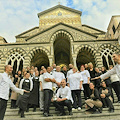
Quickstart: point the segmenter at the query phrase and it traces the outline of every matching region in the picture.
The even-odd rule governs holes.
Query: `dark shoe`
[[[58,111],[58,108],[55,108],[55,111]]]
[[[14,109],[14,107],[10,107],[10,109]]]
[[[98,108],[98,110],[101,114],[102,112],[102,108]]]
[[[21,109],[19,109],[18,114],[18,116],[21,112]]]
[[[84,110],[87,112],[91,112],[92,111],[91,107],[90,109]]]
[[[112,113],[114,112],[114,109],[110,109],[109,112]]]
[[[48,114],[48,116],[52,116],[54,115]]]
[[[21,118],[25,118],[25,116],[21,116]]]
[[[39,110],[41,111],[45,110],[43,109],[43,108]]]
[[[69,111],[69,115],[73,115],[72,111]]]
[[[26,112],[29,112],[29,108],[28,109],[27,107]]]
[[[25,118],[24,112],[21,112],[21,118]]]
[[[43,113],[44,117],[48,117],[48,113],[44,113],[44,115]]]
[[[107,106],[103,106],[103,108],[107,108]]]
[[[91,114],[100,114],[100,112],[96,110],[97,111],[95,111]]]
[[[36,109],[33,109],[33,112],[36,112]]]
[[[62,113],[61,113],[57,116],[63,116],[67,114],[64,112]]]
[[[94,112],[98,111],[97,110],[96,106],[93,106],[92,111]]]

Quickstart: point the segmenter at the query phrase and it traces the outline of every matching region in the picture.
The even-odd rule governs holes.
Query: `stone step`
[[[77,110],[73,111],[73,115],[71,116],[68,115],[67,107],[65,107],[67,116],[58,116],[56,115],[60,112],[56,111],[55,112],[55,108],[52,103],[50,109],[50,114],[54,114],[53,115],[52,117],[43,117],[43,112],[39,110],[39,108],[36,109],[36,112],[33,112],[33,108],[31,108],[30,107],[29,112],[25,112],[25,118],[22,118],[22,120],[49,120],[47,119],[53,120],[51,119],[58,120],[81,120],[79,119],[84,120],[97,120],[95,119],[100,120],[104,119],[107,120],[120,120],[120,103],[115,103],[114,103],[115,111],[114,113],[109,113],[108,108],[103,108],[103,110],[101,114],[85,114],[85,109],[83,105],[83,109],[80,111]],[[7,106],[6,114],[5,115],[5,119],[3,120],[21,120],[20,116],[18,114],[18,110],[20,109],[16,108],[18,109],[10,109],[11,103],[11,102],[9,99]],[[81,95],[82,97],[82,103],[84,103],[84,98],[83,91]],[[114,96],[115,98],[115,102],[117,101],[117,98],[115,92],[113,91]]]
[[[120,120],[119,117],[120,119],[120,112],[119,111],[117,112],[111,113],[109,113],[105,112],[107,113],[95,114],[89,114],[85,115],[87,114],[73,113],[73,115],[71,116],[68,115],[64,116],[57,116],[47,117],[43,117],[40,115],[26,115],[25,113],[25,117],[27,117],[22,119],[23,120],[45,120],[49,119],[50,120],[52,119],[57,120],[70,120],[68,119],[74,120],[72,119],[77,120],[79,119],[84,120],[97,120],[95,119],[99,120],[103,119],[108,120],[115,120],[113,119],[118,120],[116,119]],[[5,116],[5,119],[3,120],[21,120],[20,116]]]
[[[5,115],[8,116],[18,116],[18,109],[11,109],[7,110]],[[42,115],[43,113],[41,110],[40,112],[38,108],[36,111],[36,112],[31,111],[34,109],[30,108],[29,112],[25,112],[25,115]],[[74,110],[73,113],[76,114],[74,113],[79,114],[83,114],[85,111],[84,107],[82,110],[78,111],[79,110]],[[55,111],[55,108],[51,108],[53,109],[50,109],[50,113],[56,115],[58,114],[58,111]],[[115,107],[115,112],[119,112],[118,111],[120,112],[120,107],[116,106]],[[103,108],[103,111],[101,112],[106,113],[107,112],[108,114],[108,108]],[[67,113],[68,113],[67,108],[65,108]]]
[[[14,109],[7,108],[6,113],[11,112],[18,112],[19,109],[18,108]],[[114,105],[115,110],[120,110],[120,104],[117,103],[115,104]],[[50,107],[50,111],[55,111],[55,107]],[[29,111],[32,112],[33,110],[33,108],[30,108]],[[105,111],[109,108],[103,108],[103,112],[105,109]],[[38,108],[35,110],[38,111],[43,112],[39,110],[40,109]],[[64,108],[67,110],[67,107]],[[81,109],[84,110],[84,107]],[[76,109],[76,111],[77,111],[77,110]],[[34,111],[34,113],[35,113],[35,112]]]
[[[11,102],[7,103],[7,108],[10,108],[11,107],[11,103],[9,103]],[[117,103],[117,99],[114,104],[113,102],[114,105],[119,105],[120,103]],[[51,105],[52,106],[53,106],[52,102]],[[84,103],[84,101],[81,102]]]
[[[7,104],[7,107],[10,107],[11,105],[11,101],[9,100]],[[116,98],[114,98],[114,101],[117,102],[119,100]],[[82,103],[84,103],[84,101],[86,100],[82,99]]]

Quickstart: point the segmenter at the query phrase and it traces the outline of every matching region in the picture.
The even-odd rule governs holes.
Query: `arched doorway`
[[[71,58],[71,50],[70,52],[71,48],[70,50],[71,47],[69,38],[66,34],[62,33],[59,33],[56,38],[53,44],[54,48],[54,56],[55,62],[56,64],[61,66],[61,65],[65,64],[64,65],[68,66],[69,63],[70,65],[71,60],[70,62]]]
[[[38,68],[39,71],[42,65],[43,66],[48,67],[49,65],[49,60],[47,54],[43,51],[39,49],[35,51],[32,59],[31,60],[31,67],[33,64],[33,66]]]
[[[81,65],[88,64],[86,63],[92,62],[95,68],[95,60],[93,55],[91,49],[86,48],[82,48],[79,52],[77,56],[77,57],[76,61],[78,69],[79,69]]]

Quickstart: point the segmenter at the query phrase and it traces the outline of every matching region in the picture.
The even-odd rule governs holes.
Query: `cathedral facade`
[[[82,12],[77,10],[66,7],[61,5],[57,5],[57,6],[51,8],[40,13],[38,13],[39,22],[39,26],[26,31],[16,36],[16,42],[14,43],[7,43],[5,39],[1,37],[0,40],[1,44],[0,45],[0,72],[4,72],[4,66],[10,63],[13,67],[14,71],[22,70],[23,67],[32,66],[36,66],[39,68],[43,65],[47,67],[48,66],[53,64],[54,63],[61,66],[67,65],[67,67],[70,62],[79,68],[80,65],[85,64],[89,62],[93,62],[94,66],[100,67],[104,65],[108,68],[110,64],[111,65],[115,65],[115,64],[112,58],[112,54],[115,52],[120,52],[120,48],[118,40],[118,38],[111,38],[109,32],[107,32],[107,34],[103,31],[84,24],[82,24],[81,19]],[[109,28],[110,30],[110,25]]]

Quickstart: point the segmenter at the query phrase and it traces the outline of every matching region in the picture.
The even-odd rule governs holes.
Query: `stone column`
[[[53,62],[53,58],[51,56],[49,59],[49,66],[52,66]]]
[[[53,46],[51,45],[50,49],[51,47],[51,53],[49,54],[53,55],[54,51],[53,53]]]
[[[73,45],[71,46],[72,54],[74,54],[74,52]]]
[[[17,67],[16,71],[20,70],[19,69],[20,64],[20,60],[18,60],[17,63]]]
[[[77,67],[76,62],[76,56],[74,56],[73,59],[73,63],[75,67]]]

